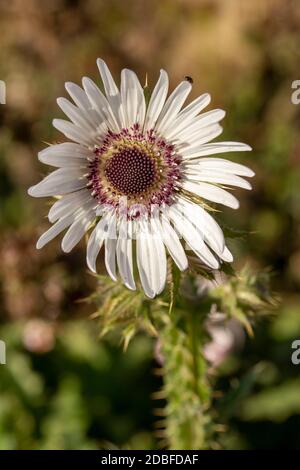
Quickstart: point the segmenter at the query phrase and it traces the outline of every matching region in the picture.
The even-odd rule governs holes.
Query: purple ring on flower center
[[[144,206],[147,212],[151,213],[151,206],[164,204],[171,205],[174,201],[173,196],[180,178],[181,172],[180,168],[181,158],[175,151],[174,145],[169,144],[152,130],[143,133],[139,125],[135,125],[128,129],[124,129],[119,133],[108,132],[104,138],[102,144],[94,148],[94,158],[89,165],[88,182],[87,187],[91,189],[92,196],[101,204],[108,204],[118,208],[121,197],[127,197],[129,210],[131,206],[140,205]]]

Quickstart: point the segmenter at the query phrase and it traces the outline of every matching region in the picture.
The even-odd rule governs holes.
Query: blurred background
[[[230,244],[236,259],[235,268],[240,270],[246,263],[259,271],[267,267],[272,269],[272,287],[281,297],[280,306],[271,320],[263,321],[256,327],[254,339],[247,339],[243,348],[226,359],[219,371],[216,388],[227,397],[218,403],[221,420],[229,424],[230,431],[220,438],[225,448],[244,449],[275,448],[300,448],[300,367],[291,363],[291,342],[300,337],[300,105],[291,104],[292,82],[300,78],[300,3],[296,0],[138,0],[51,0],[0,0],[0,79],[5,81],[7,89],[6,104],[0,106],[0,338],[7,344],[7,365],[0,365],[0,449],[69,449],[111,447],[157,449],[153,411],[156,405],[151,395],[160,387],[160,377],[152,373],[157,366],[153,356],[153,341],[144,335],[138,335],[124,355],[116,339],[100,341],[98,324],[89,318],[94,306],[81,301],[92,293],[97,281],[86,271],[84,242],[69,255],[63,255],[57,239],[41,251],[35,251],[35,241],[48,225],[46,218],[49,201],[31,199],[25,191],[49,171],[37,161],[37,152],[48,142],[54,142],[62,137],[51,126],[53,117],[63,117],[56,104],[56,96],[66,96],[64,81],[78,82],[85,74],[99,83],[96,58],[104,58],[117,78],[122,67],[134,68],[143,83],[147,72],[150,85],[154,84],[161,67],[169,72],[172,87],[187,74],[195,80],[191,99],[204,92],[212,93],[212,106],[227,109],[224,140],[238,140],[251,144],[253,153],[229,156],[255,169],[254,192],[238,191],[242,206],[238,212],[226,210],[219,217],[219,222],[250,233]]]

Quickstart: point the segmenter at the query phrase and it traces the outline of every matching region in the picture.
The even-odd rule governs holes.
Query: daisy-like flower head
[[[48,217],[53,226],[38,239],[37,248],[41,248],[68,227],[62,241],[62,250],[69,253],[91,227],[92,228],[87,247],[87,264],[92,271],[96,272],[96,260],[103,244],[105,248],[105,265],[110,276],[116,281],[118,274],[128,288],[136,289],[134,271],[138,271],[142,286],[147,296],[152,298],[163,291],[166,281],[167,268],[166,253],[170,255],[180,270],[188,269],[187,248],[192,250],[203,263],[211,269],[218,269],[222,261],[231,262],[232,256],[225,244],[222,230],[207,210],[208,204],[217,203],[236,209],[239,205],[238,200],[226,188],[233,186],[251,189],[250,184],[242,177],[251,177],[255,174],[245,166],[214,156],[221,153],[252,150],[248,145],[236,142],[210,142],[222,133],[220,123],[225,114],[221,109],[200,113],[210,102],[210,96],[205,93],[183,108],[192,87],[191,81],[183,80],[168,97],[168,74],[162,70],[147,106],[142,86],[135,73],[127,69],[122,70],[120,91],[103,59],[97,62],[105,93],[90,79],[85,77],[82,81],[83,88],[68,82],[66,88],[75,104],[62,97],[57,100],[59,106],[72,122],[56,118],[52,124],[71,141],[50,146],[39,153],[39,161],[58,168],[29,190],[30,195],[36,197],[60,196],[49,211]]]

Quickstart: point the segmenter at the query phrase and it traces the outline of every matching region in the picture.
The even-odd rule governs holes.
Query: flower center
[[[174,197],[178,181],[181,176],[181,157],[175,152],[175,147],[151,130],[144,133],[139,125],[135,124],[131,127],[123,130],[117,134],[109,131],[104,137],[101,145],[94,148],[94,159],[90,161],[87,186],[91,191],[92,196],[97,200],[99,205],[111,205],[115,208],[120,207],[122,197],[127,199],[128,217],[135,218],[133,214],[137,205],[143,206],[143,211],[139,210],[139,213],[151,212],[153,206],[171,205],[175,201]]]
[[[153,184],[156,178],[156,165],[154,160],[145,152],[135,147],[126,147],[110,158],[105,167],[104,173],[108,180],[115,189],[121,192],[125,195],[138,195],[148,190]]]

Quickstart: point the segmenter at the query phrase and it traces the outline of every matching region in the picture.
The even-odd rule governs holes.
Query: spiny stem
[[[203,403],[208,400],[208,386],[206,378],[206,362],[203,355],[204,340],[203,327],[199,318],[193,310],[189,310],[187,317],[187,329],[189,333],[190,341],[190,346],[193,362],[194,386],[195,393],[198,395]]]
[[[198,367],[198,350],[196,342],[195,333],[195,329],[194,318],[192,313],[188,313],[188,327],[190,338],[191,345],[191,349],[193,361],[194,386],[194,390],[197,395],[199,391],[200,392],[198,385],[199,378]]]
[[[201,352],[202,344],[201,325],[198,324],[199,318],[191,306],[187,315],[175,308],[171,317],[165,317],[165,326],[160,328],[160,337],[164,359],[164,394],[167,400],[164,423],[166,436],[170,449],[192,450],[207,449],[209,438],[208,433],[210,418],[206,411],[210,400],[210,391],[207,385],[205,374],[205,368]]]

